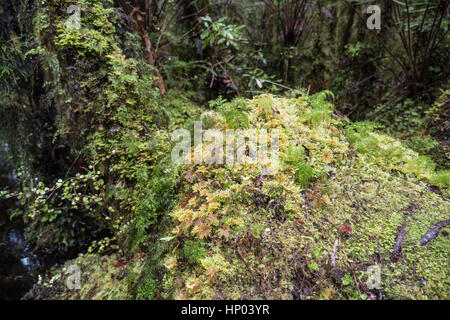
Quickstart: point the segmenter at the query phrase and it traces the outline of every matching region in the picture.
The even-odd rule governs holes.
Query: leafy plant
[[[207,252],[203,244],[199,241],[189,240],[184,243],[182,250],[181,248],[182,256],[187,259],[189,263],[194,263],[198,262],[202,259],[207,255]]]
[[[307,188],[312,178],[314,177],[315,173],[311,165],[306,162],[306,156],[305,147],[301,146],[290,146],[288,149],[287,156],[285,162],[290,164],[294,167],[295,171],[295,176],[296,180],[303,188]]]
[[[402,52],[396,52],[393,47],[389,46],[383,38],[374,30],[372,33],[380,45],[402,70],[400,75],[398,75],[398,81],[402,83],[408,90],[408,95],[415,96],[424,89],[424,85],[432,81],[429,68],[432,62],[432,58],[439,49],[446,37],[448,23],[445,19],[447,15],[447,10],[450,4],[450,0],[440,0],[435,2],[409,1],[402,1],[396,0],[389,3],[392,9],[392,15],[389,20],[395,28],[396,34],[396,38],[401,44]],[[357,10],[355,10],[362,24],[366,22]],[[352,1],[356,3],[361,3],[367,1]]]
[[[205,30],[201,33],[200,37],[203,41],[202,47],[205,48],[209,45],[211,46],[220,48],[221,50],[234,48],[236,50],[240,49],[239,43],[244,41],[242,31],[245,27],[245,25],[238,26],[231,24],[225,24],[227,17],[223,17],[217,20],[218,21],[213,21],[210,16],[206,16],[199,18],[202,20]]]

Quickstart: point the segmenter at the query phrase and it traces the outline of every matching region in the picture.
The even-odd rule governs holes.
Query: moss
[[[306,154],[304,146],[295,146],[291,145],[288,149],[287,155],[286,162],[290,164],[294,167],[295,171],[295,178],[302,188],[307,188],[310,181],[314,175],[314,172],[312,168],[305,160]]]
[[[328,92],[285,98],[265,94],[250,100],[240,98],[227,103],[220,99],[210,104],[212,110],[200,114],[198,106],[190,102],[192,94],[170,91],[162,98],[154,87],[153,69],[142,58],[120,48],[114,10],[96,0],[77,1],[82,8],[83,26],[80,30],[66,29],[63,20],[66,1],[47,1],[36,18],[36,32],[50,44],[46,48],[39,46],[28,54],[42,56],[47,66],[47,86],[62,89],[49,92],[45,100],[56,109],[55,133],[51,138],[67,146],[69,156],[79,154],[90,172],[100,175],[105,184],[97,189],[76,188],[85,191],[80,199],[91,196],[101,203],[91,214],[104,222],[115,236],[120,252],[105,254],[89,253],[66,263],[80,265],[83,286],[80,291],[69,290],[63,285],[64,269],[55,269],[51,278],[41,285],[55,289],[49,297],[83,299],[153,299],[157,298],[202,299],[245,299],[334,298],[367,299],[362,284],[367,278],[366,267],[377,264],[382,265],[382,289],[385,294],[400,297],[446,299],[449,291],[448,258],[449,238],[443,233],[426,246],[419,246],[419,240],[434,223],[448,219],[449,171],[436,171],[434,162],[403,145],[399,140],[378,132],[375,124],[365,122],[351,124],[333,114],[332,93]],[[280,131],[280,168],[275,175],[265,175],[258,164],[174,166],[170,161],[170,130],[189,125],[198,117],[202,120],[203,128],[230,129],[252,127]],[[39,222],[36,238],[61,231],[43,211],[31,206],[25,214]],[[397,261],[392,263],[391,255],[399,227],[405,225],[404,247]],[[54,189],[43,186],[37,191],[46,199]],[[334,249],[335,262],[333,266],[329,255]],[[439,186],[439,195],[428,183]],[[339,281],[334,278],[335,273],[343,274]],[[68,128],[77,133],[73,139]]]
[[[374,127],[367,124],[356,124],[344,130],[345,123],[331,114],[331,108],[317,121],[311,121],[309,105],[316,103],[317,97],[302,97],[297,99],[277,98],[267,95],[248,102],[248,116],[253,125],[270,128],[278,128],[291,139],[280,143],[282,166],[276,175],[266,177],[259,188],[255,183],[261,173],[261,169],[251,164],[228,166],[215,165],[211,166],[187,165],[184,170],[191,173],[186,184],[189,200],[181,204],[171,213],[175,226],[173,234],[189,241],[202,241],[207,253],[200,265],[179,263],[186,255],[182,244],[167,256],[168,261],[179,261],[169,266],[171,276],[180,279],[169,298],[190,298],[257,299],[262,298],[283,299],[296,297],[365,299],[366,295],[360,284],[367,280],[366,267],[378,264],[382,266],[382,290],[389,297],[434,298],[444,299],[448,297],[448,261],[444,250],[449,246],[448,237],[440,236],[427,246],[419,246],[419,240],[433,224],[448,218],[450,204],[440,196],[428,190],[426,183],[435,176],[433,163],[410,150],[394,139],[374,132]],[[399,227],[405,223],[406,234],[400,259],[394,263],[390,259]],[[300,167],[309,162],[309,168],[320,174],[308,186],[302,178],[306,172]],[[346,275],[340,285],[335,284],[330,273],[333,268],[343,270]],[[336,264],[332,269],[329,255],[336,240],[338,244]],[[350,235],[343,234],[339,227],[347,221],[351,227]],[[280,113],[264,112],[268,105]],[[439,183],[447,193],[445,181]]]
[[[122,258],[116,254],[105,255],[95,254],[86,254],[72,260],[66,261],[64,265],[49,271],[46,278],[42,278],[36,286],[31,291],[28,296],[37,299],[69,299],[80,300],[78,299],[107,300],[132,299],[132,288],[137,285],[135,282],[141,272],[144,264],[144,261],[138,254],[131,259]],[[77,283],[71,280],[72,272],[74,266],[78,268],[80,277],[80,289],[74,288],[69,288],[68,283],[75,285]]]
[[[223,104],[220,109],[220,113],[221,112],[225,118],[227,125],[230,129],[236,129],[247,128],[249,124],[248,116],[246,112],[247,108],[245,101],[242,99],[236,99],[231,102]]]
[[[156,293],[156,283],[153,275],[150,273],[145,277],[141,279],[139,286],[137,290],[136,299],[141,300],[150,300],[154,298]]]
[[[190,241],[185,242],[181,250],[181,256],[186,259],[189,263],[194,263],[198,262],[203,258],[205,257],[207,253],[202,242],[189,240]]]
[[[52,247],[60,248],[61,244],[72,247],[77,242],[74,235],[81,239],[85,250],[93,236],[100,237],[108,232],[114,233],[121,247],[132,253],[139,252],[151,237],[150,230],[171,207],[177,201],[179,169],[170,162],[170,129],[177,127],[188,117],[198,116],[198,106],[188,101],[189,94],[170,91],[162,98],[154,86],[153,68],[149,66],[141,51],[137,49],[138,55],[127,55],[119,45],[119,34],[123,34],[122,25],[116,20],[118,13],[109,3],[96,0],[84,0],[76,2],[81,10],[81,26],[79,30],[67,28],[65,10],[71,1],[48,1],[39,8],[34,19],[36,32],[40,39],[45,39],[46,46],[39,46],[29,51],[27,55],[41,58],[48,89],[42,104],[35,109],[50,109],[56,115],[47,125],[56,129],[48,134],[53,144],[63,146],[66,164],[55,178],[38,184],[38,188],[24,189],[20,196],[26,206],[24,216],[33,220],[29,229],[29,238],[45,249]],[[87,172],[99,177],[105,184],[98,188],[78,184],[66,195],[61,193],[56,180],[61,179],[70,184],[77,181],[76,174]],[[101,205],[89,210],[80,201],[84,199],[96,198]],[[91,232],[91,227],[83,235],[83,229],[70,227],[84,223],[103,232]],[[80,198],[66,210],[66,199]],[[55,212],[54,207],[58,208],[59,216],[48,218],[47,211]],[[90,215],[79,224],[77,219],[86,216],[86,210]],[[36,207],[34,199],[42,201],[42,205]],[[44,200],[49,196],[51,203]],[[25,183],[33,185],[33,180]]]

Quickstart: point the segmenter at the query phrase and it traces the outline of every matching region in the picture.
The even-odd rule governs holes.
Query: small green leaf
[[[319,270],[319,266],[315,263],[312,263],[308,265],[309,268],[314,271],[318,271]]]
[[[177,237],[174,236],[167,236],[169,237],[164,237],[159,239],[159,240],[164,241],[170,241],[174,239],[175,238]]]

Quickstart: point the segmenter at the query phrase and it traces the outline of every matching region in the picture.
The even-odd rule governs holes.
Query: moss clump
[[[286,160],[286,162],[292,165],[295,169],[295,176],[296,180],[300,185],[301,187],[306,188],[314,175],[314,172],[311,166],[306,161],[306,154],[304,146],[295,146],[291,145],[288,149]]]
[[[115,254],[106,255],[94,254],[81,255],[75,259],[65,262],[63,266],[51,270],[47,273],[46,278],[40,278],[39,282],[24,298],[45,299],[73,299],[77,300],[81,299],[104,300],[130,299],[134,297],[132,289],[136,286],[137,280],[142,271],[144,265],[143,254],[136,254],[130,259],[124,259]],[[74,267],[78,268],[80,277],[79,280],[80,289],[75,288],[76,282],[74,276]]]
[[[375,132],[375,127],[364,122],[349,126],[333,114],[324,96],[306,96],[294,99],[278,98],[266,95],[248,101],[246,114],[252,127],[280,130],[280,151],[281,167],[275,175],[265,177],[261,184],[255,183],[261,175],[261,168],[254,164],[218,165],[185,165],[185,198],[172,213],[174,228],[170,234],[173,249],[164,258],[166,277],[178,280],[165,287],[163,295],[167,298],[189,298],[256,299],[265,297],[270,299],[313,298],[367,299],[364,284],[368,277],[367,268],[372,265],[381,265],[381,291],[386,297],[398,297],[446,299],[449,291],[447,252],[450,244],[448,236],[442,235],[426,246],[419,246],[419,240],[432,225],[449,217],[450,203],[443,198],[449,192],[444,173],[436,173],[432,162],[405,147],[395,139]],[[402,253],[395,263],[390,259],[398,230],[404,223],[406,229]],[[191,260],[186,253],[193,243],[207,251]],[[230,123],[219,114],[215,115],[216,128],[227,129]],[[427,182],[440,184],[444,196],[428,191]],[[335,264],[329,258],[336,241]],[[310,117],[313,109],[321,110],[322,115]],[[337,280],[333,276],[337,269],[343,275]],[[345,223],[349,224],[350,231],[339,228]],[[326,107],[317,106],[318,98]],[[444,176],[440,182],[435,180],[440,174]]]
[[[111,255],[89,254],[67,263],[80,265],[88,285],[80,291],[68,290],[62,282],[64,272],[60,269],[48,285],[53,291],[45,297],[81,298],[196,299],[294,299],[303,298],[338,299],[368,299],[368,268],[377,265],[381,271],[381,284],[377,293],[386,298],[447,299],[450,286],[448,259],[449,237],[445,231],[424,247],[418,241],[436,223],[449,218],[450,206],[445,173],[435,171],[433,163],[405,147],[396,140],[376,132],[373,126],[365,123],[349,125],[330,111],[313,125],[309,117],[311,102],[318,96],[305,96],[298,98],[279,98],[265,94],[264,101],[271,100],[272,114],[261,108],[261,97],[246,101],[246,114],[250,126],[280,130],[280,167],[277,174],[261,177],[262,167],[252,163],[230,165],[185,165],[177,181],[182,194],[177,206],[167,214],[163,214],[151,231],[146,233],[146,249],[124,259]],[[208,111],[215,128],[230,129],[228,122],[222,112]],[[396,259],[392,259],[397,233],[404,228],[403,248]],[[427,184],[439,175],[443,176],[439,195]],[[137,227],[137,220],[132,220],[131,227]]]

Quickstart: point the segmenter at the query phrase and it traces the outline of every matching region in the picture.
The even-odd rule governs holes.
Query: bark
[[[152,45],[145,28],[144,27],[144,20],[142,16],[139,12],[139,8],[134,8],[129,17],[135,17],[136,22],[137,26],[137,30],[141,38],[146,50],[147,54],[147,61],[151,66],[155,66],[155,61],[154,54],[152,50]],[[166,91],[164,83],[162,76],[158,70],[155,71],[157,78],[156,83],[160,90],[161,94],[164,94]]]

